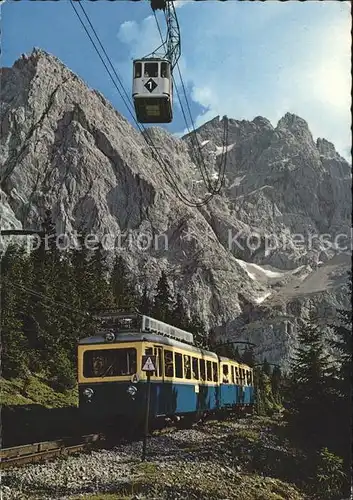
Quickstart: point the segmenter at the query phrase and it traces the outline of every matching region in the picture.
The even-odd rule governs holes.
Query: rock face
[[[149,130],[149,139],[157,149],[150,148],[144,137],[96,91],[92,90],[56,58],[40,50],[34,50],[30,56],[16,61],[13,68],[1,68],[1,228],[22,227],[33,229],[40,227],[46,210],[51,209],[58,233],[71,234],[84,229],[102,239],[106,248],[122,252],[141,285],[147,282],[153,289],[162,269],[166,270],[175,289],[182,292],[190,311],[198,311],[209,325],[217,327],[220,334],[255,341],[260,353],[272,361],[286,361],[295,342],[295,314],[289,311],[297,304],[299,318],[304,314],[309,302],[344,305],[348,298],[343,291],[342,276],[350,266],[351,190],[351,167],[324,138],[314,141],[305,120],[287,113],[274,128],[267,119],[258,116],[252,121],[228,120],[227,168],[222,191],[202,207],[189,206],[181,201],[178,191],[191,201],[206,198],[208,189],[199,174],[200,161],[190,136],[178,139],[157,126]],[[222,154],[224,120],[217,117],[198,129],[197,136],[210,177],[215,183]],[[333,265],[336,278],[326,278]],[[277,309],[277,320],[272,318]]]

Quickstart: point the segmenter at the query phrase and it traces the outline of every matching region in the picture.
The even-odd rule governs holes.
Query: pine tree
[[[193,315],[190,320],[189,326],[189,330],[193,335],[194,339],[194,343],[197,347],[208,350],[210,349],[208,336],[206,328],[202,321],[197,315]]]
[[[154,296],[153,316],[161,321],[168,323],[172,316],[173,298],[165,271],[162,271],[161,276],[157,284],[155,298]]]
[[[351,447],[347,437],[351,435],[352,413],[352,403],[351,399],[352,393],[352,310],[337,310],[338,316],[335,326],[330,324],[337,338],[329,343],[337,355],[339,363],[334,366],[332,388],[330,403],[327,410],[331,418],[328,441],[332,449],[343,458],[346,477],[345,488],[349,490],[349,484],[351,457]],[[350,292],[351,290],[351,281],[350,283]]]
[[[23,332],[23,315],[22,311],[25,303],[26,297],[25,293],[22,288],[25,284],[24,270],[26,266],[26,258],[22,250],[14,245],[10,245],[1,260],[1,267],[0,271],[1,283],[1,301],[0,305],[1,309],[1,338],[2,336],[1,349],[2,373],[4,377],[13,377],[24,374],[27,369],[29,354],[29,348],[27,339]]]
[[[135,290],[135,288],[131,278],[131,273],[128,268],[125,261],[121,255],[117,255],[115,259],[110,281],[115,305],[118,309],[129,311],[138,308],[139,303],[139,299]]]
[[[253,349],[251,348],[246,347],[242,355],[242,362],[246,364],[251,367],[253,367],[255,363],[255,358]]]
[[[237,345],[234,349],[233,354],[233,359],[238,362],[241,363],[242,363],[242,356],[239,351],[239,347]]]
[[[190,321],[184,306],[184,303],[181,294],[178,293],[176,299],[175,303],[172,310],[170,320],[171,324],[181,329],[188,330],[190,325]]]
[[[331,375],[331,367],[327,356],[324,352],[321,329],[312,319],[300,328],[298,335],[298,347],[292,359],[290,378],[286,398],[287,416],[290,427],[299,437],[308,438],[317,445],[322,444],[325,440],[329,426],[327,409],[329,402]]]
[[[271,374],[271,367],[268,361],[267,362],[267,358],[265,358],[263,362],[262,371],[268,376],[272,375]]]
[[[274,401],[279,404],[281,403],[281,385],[282,375],[281,370],[279,366],[275,365],[272,372],[271,377],[271,388]]]
[[[147,285],[145,285],[142,292],[142,295],[139,302],[139,306],[138,308],[141,313],[145,315],[150,316],[152,315],[153,303],[150,298],[148,293],[148,289]]]

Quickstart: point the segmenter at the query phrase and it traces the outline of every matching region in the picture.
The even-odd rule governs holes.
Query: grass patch
[[[63,393],[57,392],[48,385],[44,377],[40,375],[32,375],[26,380],[19,378],[8,380],[1,377],[0,382],[1,402],[2,406],[12,406],[21,405],[38,404],[46,408],[57,408],[78,405],[78,392],[76,387]]]
[[[238,440],[242,440],[246,441],[250,443],[258,443],[260,440],[260,431],[256,429],[239,429],[234,433],[233,438],[233,439]]]

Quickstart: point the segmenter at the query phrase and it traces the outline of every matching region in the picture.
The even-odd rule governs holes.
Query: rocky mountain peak
[[[323,138],[318,138],[316,144],[317,147],[320,154],[328,158],[334,158],[338,156],[339,156],[333,144],[327,140]]]
[[[284,117],[280,119],[277,125],[277,130],[282,131],[290,132],[297,140],[309,142],[310,144],[314,144],[313,138],[309,128],[308,124],[305,120],[298,116],[294,114],[287,112]]]
[[[338,278],[328,277],[333,268],[332,260],[342,251],[337,246],[336,235],[350,235],[351,219],[351,192],[347,175],[351,167],[342,157],[333,157],[330,143],[321,140],[314,144],[307,122],[288,112],[274,128],[266,118],[258,116],[251,121],[229,119],[228,144],[222,147],[224,121],[218,116],[203,125],[196,131],[203,157],[212,181],[216,181],[225,152],[227,153],[226,172],[222,192],[201,208],[186,206],[180,196],[192,201],[205,199],[208,189],[200,173],[200,163],[189,135],[179,139],[157,126],[148,130],[154,144],[152,150],[140,133],[99,92],[89,89],[85,83],[54,56],[36,48],[31,55],[20,58],[12,68],[2,69],[0,164],[1,181],[0,206],[1,228],[16,227],[40,229],[46,209],[50,209],[58,232],[72,233],[83,229],[98,236],[109,235],[108,253],[121,252],[141,288],[146,283],[152,290],[162,270],[166,270],[173,289],[182,294],[191,312],[197,311],[209,326],[216,326],[221,333],[243,336],[245,325],[252,325],[247,331],[248,338],[258,344],[270,362],[287,360],[295,341],[295,314],[291,316],[292,327],[288,326],[288,313],[296,308],[303,315],[310,301],[320,305],[324,299],[329,304],[345,302],[340,273],[346,265],[344,258],[335,264]],[[309,240],[308,234],[330,234],[329,241]],[[280,310],[277,323],[264,310]],[[318,269],[318,263],[324,261],[325,269]],[[297,235],[304,237],[298,245]]]

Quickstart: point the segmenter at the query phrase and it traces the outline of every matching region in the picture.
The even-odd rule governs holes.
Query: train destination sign
[[[156,371],[156,356],[149,355],[145,355],[143,356],[142,357],[142,371],[151,372]]]

